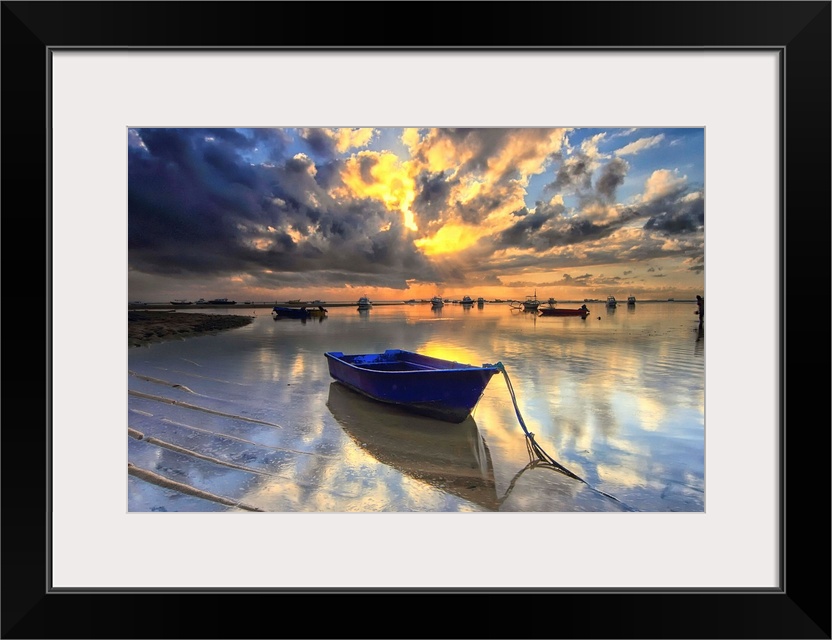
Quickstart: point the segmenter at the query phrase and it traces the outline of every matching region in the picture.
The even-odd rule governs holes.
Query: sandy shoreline
[[[128,311],[128,347],[144,346],[153,343],[182,339],[199,335],[214,334],[221,331],[245,326],[253,322],[253,318],[248,316],[217,314],[185,313],[180,314],[167,311]]]

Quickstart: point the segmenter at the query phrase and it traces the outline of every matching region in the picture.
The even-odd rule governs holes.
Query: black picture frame
[[[7,416],[2,431],[2,547],[2,638],[459,637],[682,638],[830,638],[830,431],[829,426],[830,150],[830,2],[596,2],[368,3],[346,2],[13,2],[2,2],[2,160],[5,245],[3,283],[11,318],[7,318],[3,400]],[[50,469],[51,391],[51,327],[63,314],[90,310],[52,309],[49,273],[51,242],[49,109],[50,52],[60,49],[124,49],[129,47],[200,50],[217,48],[348,49],[608,49],[777,50],[781,61],[781,130],[780,301],[744,301],[739,282],[736,313],[780,315],[780,513],[780,587],[775,589],[576,590],[316,590],[54,591],[50,583],[50,486],[57,481]],[[534,550],[523,551],[525,531],[518,531],[518,561],[534,562]],[[817,354],[824,362],[814,363],[806,355]],[[94,505],[79,505],[79,517]]]

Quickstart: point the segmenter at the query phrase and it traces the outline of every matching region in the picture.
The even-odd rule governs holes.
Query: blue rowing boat
[[[391,349],[379,354],[346,355],[341,352],[328,352],[324,354],[327,359],[331,377],[372,399],[448,422],[461,423],[470,415],[482,396],[490,380],[500,369],[497,365],[485,364],[477,366],[441,359],[399,349]]]

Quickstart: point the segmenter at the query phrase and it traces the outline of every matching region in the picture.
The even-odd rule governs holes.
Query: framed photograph
[[[803,354],[829,354],[827,314],[811,312],[829,290],[830,186],[830,2],[398,4],[409,19],[394,27],[390,6],[361,3],[2,3],[7,301],[30,299],[34,280],[46,287],[32,314],[46,338],[42,355],[7,353],[7,413],[4,435],[2,635],[7,638],[130,637],[394,637],[398,634],[364,619],[366,598],[383,595],[387,614],[407,621],[408,636],[440,635],[641,638],[830,638],[829,434],[827,412],[828,377]],[[479,514],[416,508],[400,496],[396,513],[345,513],[341,508],[263,513],[161,512],[132,500],[124,471],[128,357],[124,342],[128,295],[152,277],[153,269],[131,270],[127,255],[137,238],[127,219],[130,148],[174,148],[179,131],[291,132],[312,148],[336,148],[337,127],[358,137],[372,130],[429,162],[431,152],[448,154],[461,127],[532,162],[530,147],[511,146],[506,130],[565,132],[554,147],[536,150],[563,159],[562,183],[581,181],[580,167],[605,135],[622,140],[604,161],[606,182],[592,190],[599,198],[623,182],[614,162],[671,139],[670,132],[691,132],[705,150],[698,163],[673,155],[667,174],[631,161],[627,169],[642,176],[644,205],[657,203],[652,224],[683,224],[661,197],[673,189],[686,212],[704,216],[704,253],[681,241],[675,249],[704,280],[709,304],[704,390],[704,467],[689,483],[705,497],[670,496],[671,509],[640,508],[631,513],[483,508]],[[488,602],[487,610],[437,631],[435,616],[414,615],[416,608],[438,596]],[[288,605],[327,606],[327,615],[309,627],[265,616]],[[139,222],[149,237],[166,188],[156,172],[139,196],[149,214]],[[654,462],[652,482],[670,492],[680,450]],[[531,603],[535,621],[494,620],[492,602],[507,611],[510,604]],[[430,224],[432,209],[427,201],[412,209],[423,218],[403,218],[403,225]],[[697,189],[681,187],[683,173],[705,188],[704,208],[696,209]],[[355,165],[356,188],[366,189],[373,166]],[[292,167],[308,173],[321,167],[299,152]],[[115,602],[122,613],[118,626],[100,612]],[[295,313],[295,287],[275,313]],[[164,291],[170,305],[183,303],[190,292]],[[514,215],[531,221],[553,201]],[[233,182],[218,186],[217,199],[234,197]],[[239,156],[266,163],[253,145]],[[33,236],[42,254],[18,246]],[[228,158],[211,152],[205,156],[217,168]],[[575,188],[573,198],[586,204],[588,191]],[[345,419],[343,428],[361,430],[361,421]],[[355,138],[344,147],[373,149]],[[45,361],[45,377],[28,369]]]

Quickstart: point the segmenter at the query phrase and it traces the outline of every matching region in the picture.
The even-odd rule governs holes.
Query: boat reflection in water
[[[322,322],[327,318],[326,314],[321,315],[295,316],[289,316],[278,313],[272,313],[273,320],[278,321],[286,321],[299,320],[302,325],[313,321]]]
[[[365,451],[378,461],[408,476],[490,510],[497,510],[500,502],[497,497],[491,455],[472,416],[460,423],[452,424],[416,414],[366,398],[336,381],[330,384],[327,405],[334,417],[348,435]]]

